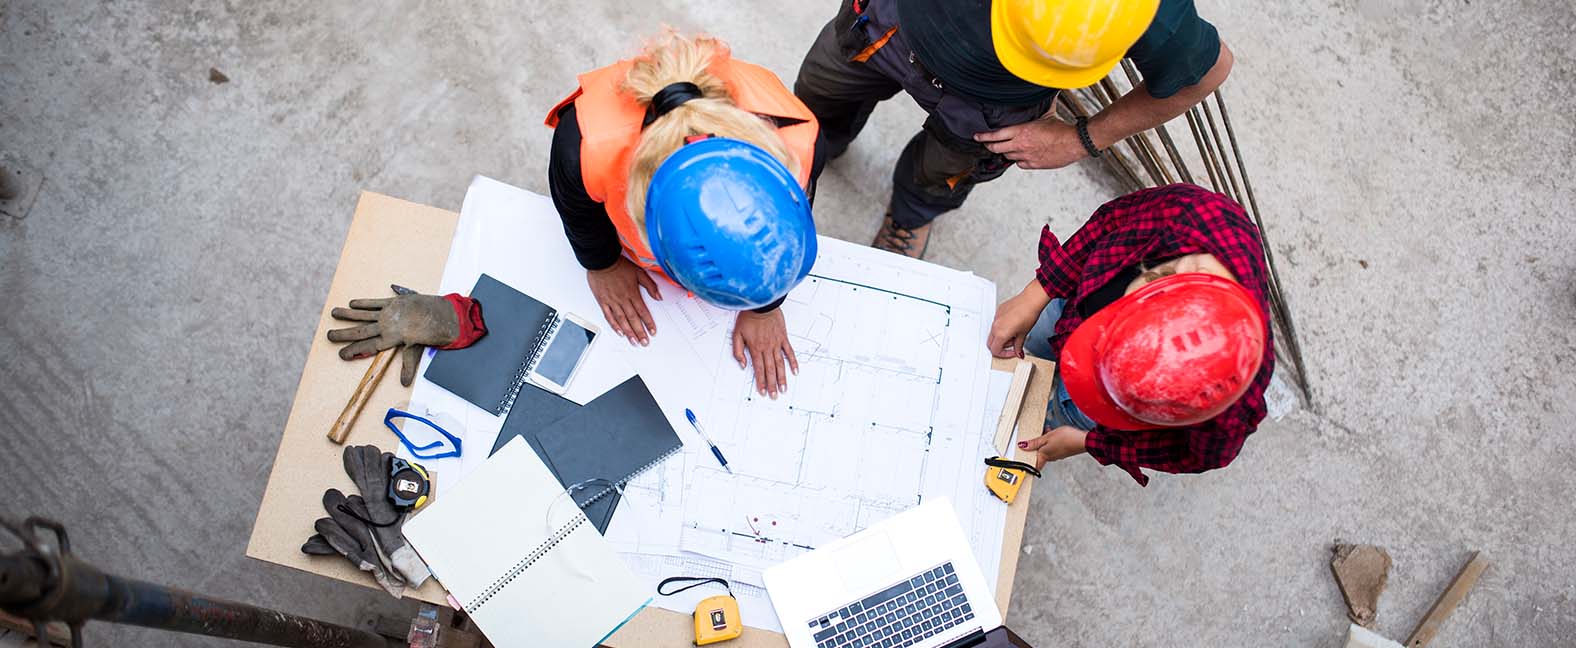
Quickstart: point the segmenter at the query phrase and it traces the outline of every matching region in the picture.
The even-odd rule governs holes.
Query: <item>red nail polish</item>
[[[1019,442],[1017,446],[1021,449],[1026,449],[1027,447],[1027,443],[1025,442]]]

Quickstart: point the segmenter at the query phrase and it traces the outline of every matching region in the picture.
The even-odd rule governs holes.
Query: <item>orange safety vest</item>
[[[573,102],[582,136],[580,154],[581,174],[588,196],[602,204],[616,229],[626,255],[640,267],[666,277],[625,204],[633,154],[639,141],[646,109],[620,89],[633,60],[624,60],[578,76],[580,88],[553,107],[546,119],[546,126],[557,127],[559,111]],[[819,125],[811,111],[787,89],[776,75],[760,66],[726,57],[713,61],[708,70],[724,82],[735,105],[756,115],[784,118],[795,122],[776,130],[797,160],[797,169],[792,170],[802,187],[808,188]]]

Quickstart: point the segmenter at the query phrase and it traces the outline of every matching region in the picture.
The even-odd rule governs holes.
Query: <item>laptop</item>
[[[949,499],[936,498],[832,543],[763,571],[766,589],[792,648],[951,648],[978,644],[989,630],[1002,625],[1002,617],[984,577],[973,556]]]

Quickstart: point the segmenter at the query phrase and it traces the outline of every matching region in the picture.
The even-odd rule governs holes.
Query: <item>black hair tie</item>
[[[684,103],[704,96],[699,86],[690,82],[677,82],[665,86],[654,95],[646,110],[642,128],[648,126],[656,120]]]

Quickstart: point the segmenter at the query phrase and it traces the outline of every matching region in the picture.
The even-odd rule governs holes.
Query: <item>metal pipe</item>
[[[1154,143],[1149,140],[1149,131],[1141,131],[1133,137],[1139,144],[1144,154],[1148,156],[1152,164],[1159,169],[1165,181],[1164,184],[1171,184],[1176,182],[1175,177],[1165,163],[1165,160],[1158,155]]]
[[[1225,158],[1225,149],[1219,134],[1213,115],[1206,97],[1206,100],[1200,102],[1210,132],[1216,147],[1220,152],[1220,163],[1230,184],[1230,195],[1240,204],[1244,201],[1237,183],[1235,174]]]
[[[1259,217],[1260,212],[1252,186],[1248,176],[1223,97],[1221,91],[1217,88],[1214,93],[1215,98],[1220,111],[1225,130],[1231,145],[1236,164],[1241,175],[1244,188],[1248,199],[1248,203],[1252,210],[1257,223],[1263,230],[1263,224]],[[1268,247],[1265,252],[1269,254]]]
[[[1147,142],[1142,139],[1142,132],[1122,140],[1132,151],[1133,155],[1149,176],[1154,185],[1169,184],[1169,175],[1155,160],[1151,151],[1147,150]],[[1122,95],[1111,77],[1107,75],[1090,88],[1104,94],[1107,99],[1105,108],[1115,103]]]
[[[46,563],[21,555],[0,556],[0,608],[16,605],[39,599],[43,594],[43,587],[48,577],[48,567]]]
[[[1107,96],[1107,104],[1113,104],[1123,96],[1119,89],[1115,84],[1111,77],[1108,76],[1101,79],[1093,88],[1097,88]]]
[[[1136,70],[1136,66],[1127,57],[1121,60],[1120,65],[1129,82],[1131,88],[1136,89],[1142,82]]]
[[[1175,182],[1174,176],[1156,152],[1154,144],[1150,141],[1146,130],[1134,134],[1126,140],[1129,146],[1133,148],[1135,153],[1152,173],[1158,170],[1158,176],[1151,175],[1156,184],[1169,184]],[[1120,93],[1120,88],[1115,81],[1114,74],[1100,80],[1100,85],[1109,95],[1118,99],[1126,93]],[[1134,76],[1129,75],[1130,86],[1128,92],[1133,91],[1139,84],[1134,80]]]
[[[1222,91],[1217,87],[1214,94],[1222,119],[1243,184],[1255,223],[1259,228],[1270,276],[1272,304],[1278,318],[1285,327],[1285,335],[1281,336],[1285,342],[1293,363],[1299,385],[1307,402],[1312,405],[1311,388],[1307,379],[1306,368],[1300,348],[1300,344],[1289,307],[1282,293],[1272,249],[1266,237],[1266,230],[1232,125]]]
[[[1094,103],[1102,110],[1109,105],[1113,101],[1104,93],[1104,89],[1098,85],[1091,85],[1081,90],[1095,99]]]
[[[226,600],[206,597],[198,594],[136,580],[104,575],[109,588],[104,607],[93,618],[106,621],[179,632],[285,646],[333,648],[386,648],[387,642],[381,637],[370,632]]]
[[[1165,124],[1160,124],[1155,129],[1168,156],[1179,177],[1186,183],[1194,184],[1194,180],[1191,172],[1176,146]],[[1131,90],[1137,90],[1143,83],[1134,65],[1130,59],[1124,58],[1120,63],[1122,69],[1129,82]]]
[[[1312,404],[1311,392],[1295,326],[1285,299],[1271,247],[1265,235],[1266,230],[1222,93],[1218,88],[1213,92],[1231,148],[1230,160],[1206,98],[1184,113],[1212,189],[1228,195],[1247,209],[1258,229],[1268,271],[1266,281],[1273,326],[1277,331],[1276,344],[1278,355],[1290,358],[1296,381],[1307,403]],[[1155,184],[1174,182],[1172,174],[1146,134],[1142,132],[1124,140]],[[1161,123],[1155,129],[1178,177],[1189,183],[1194,183],[1194,177],[1165,126]],[[1113,73],[1080,93],[1102,109],[1119,98],[1119,89]],[[1110,169],[1117,170],[1137,188],[1148,186],[1126,162],[1114,144],[1109,150],[1115,164],[1107,164]],[[1132,92],[1143,83],[1134,63],[1124,58],[1120,64]],[[1064,92],[1061,97],[1070,112],[1082,115],[1082,109]],[[1236,179],[1239,173],[1242,178],[1240,187]]]
[[[387,642],[375,633],[109,574],[72,556],[62,528],[56,523],[33,518],[25,528],[4,524],[24,542],[20,551],[0,555],[0,609],[32,621],[37,629],[52,621],[63,621],[72,628],[73,645],[80,645],[80,625],[91,619],[199,635],[302,648],[386,648]],[[46,547],[34,532],[40,528],[56,529],[56,547]]]
[[[1192,173],[1183,159],[1165,125],[1161,124],[1156,129],[1164,147],[1183,181],[1189,184],[1195,184]]]
[[[1105,160],[1107,167],[1117,174],[1120,180],[1125,180],[1128,187],[1128,192],[1135,191],[1144,187],[1145,185],[1120,152],[1113,146],[1105,152],[1101,159]],[[1074,93],[1064,91],[1057,96],[1068,112],[1076,117],[1080,116],[1087,117],[1089,112],[1081,105],[1080,100]]]
[[[1212,156],[1209,151],[1207,143],[1203,137],[1198,123],[1199,117],[1196,107],[1188,110],[1186,114],[1188,123],[1201,159],[1203,163],[1210,182],[1210,187],[1212,191],[1221,192],[1221,183],[1212,161]]]

